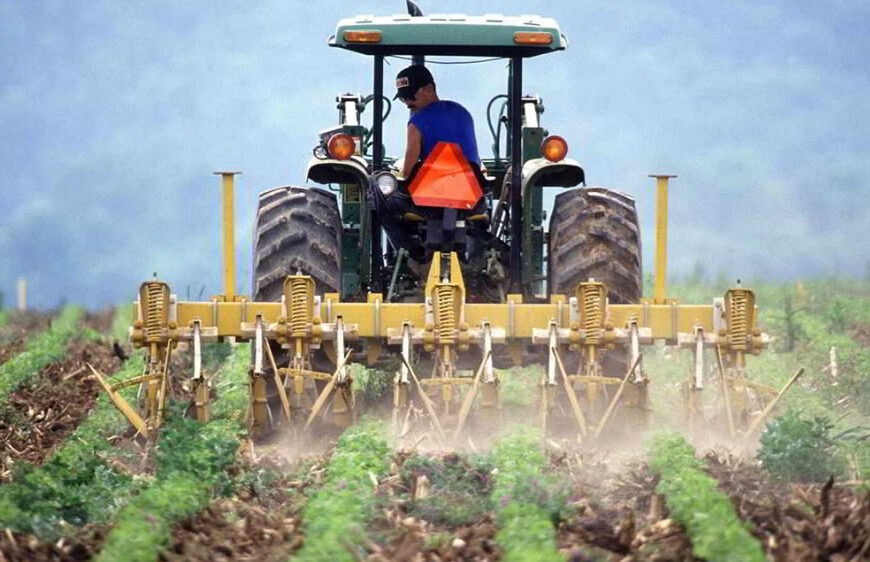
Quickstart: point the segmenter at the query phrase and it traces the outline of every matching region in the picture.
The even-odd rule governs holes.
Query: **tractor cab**
[[[345,226],[342,295],[350,297],[368,290],[386,291],[392,297],[419,295],[419,280],[401,286],[406,271],[401,264],[403,256],[426,260],[436,252],[459,251],[468,280],[486,300],[497,300],[507,292],[520,292],[531,298],[545,294],[543,186],[572,187],[584,182],[584,173],[578,162],[567,158],[567,143],[559,136],[550,136],[539,121],[544,108],[541,98],[523,95],[523,59],[565,50],[568,43],[555,20],[537,16],[469,16],[458,14],[424,16],[411,2],[408,15],[351,17],[340,20],[328,45],[373,57],[373,83],[371,95],[338,95],[339,124],[321,132],[306,174],[308,179],[340,192],[340,205]],[[464,162],[448,146],[431,152],[429,161],[420,162],[410,178],[400,178],[394,166],[401,158],[404,145],[389,156],[385,150],[382,127],[392,112],[392,88],[384,94],[384,59],[395,56],[422,65],[441,57],[464,57],[470,63],[502,58],[510,63],[507,84],[498,89],[486,107],[486,120],[491,136],[491,155],[481,154],[482,169]],[[371,111],[371,126],[362,125],[365,110]],[[390,242],[383,252],[382,230],[388,233]],[[384,212],[383,198],[392,202]],[[480,149],[488,144],[478,139]]]

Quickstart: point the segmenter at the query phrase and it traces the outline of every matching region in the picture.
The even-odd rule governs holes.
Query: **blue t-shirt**
[[[439,142],[447,142],[459,144],[465,157],[472,162],[480,164],[475,135],[473,119],[470,113],[459,103],[447,100],[440,100],[430,104],[421,110],[411,115],[409,123],[415,125],[422,134],[422,142],[421,161],[425,159]]]

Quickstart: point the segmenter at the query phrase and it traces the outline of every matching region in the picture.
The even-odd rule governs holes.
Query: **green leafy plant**
[[[16,465],[16,473],[12,482],[0,488],[0,521],[11,528],[26,532],[32,532],[46,539],[57,539],[64,524],[79,525],[94,521],[104,521],[125,502],[134,486],[133,478],[111,467],[104,461],[114,449],[106,439],[127,427],[127,420],[114,406],[106,395],[101,395],[94,409],[57,451],[41,466]],[[136,353],[110,381],[117,382],[139,376],[144,365],[143,356]],[[129,400],[135,397],[136,387],[128,387],[120,392]]]
[[[834,474],[841,474],[845,468],[843,460],[837,453],[837,438],[834,434],[834,423],[827,417],[804,418],[794,409],[768,423],[760,439],[761,446],[756,455],[764,468],[774,477],[786,481],[822,481]]]
[[[170,541],[172,525],[178,520],[192,515],[207,505],[215,490],[229,488],[231,483],[225,469],[233,462],[244,430],[243,416],[247,398],[247,366],[250,359],[250,345],[238,345],[222,371],[218,374],[223,390],[216,399],[214,405],[215,419],[206,424],[179,416],[171,416],[161,435],[156,456],[156,472],[154,481],[119,512],[117,524],[109,535],[97,560],[109,561],[122,560],[149,562],[155,560]],[[242,414],[236,411],[241,406]]]
[[[134,562],[153,562],[157,557],[161,548],[168,544],[172,525],[176,520],[193,515],[209,501],[211,487],[209,482],[189,473],[177,472],[162,480],[159,484],[146,489],[133,499],[131,503],[120,512],[115,527],[109,535],[97,560],[109,561],[122,560]]]
[[[830,305],[826,313],[826,318],[830,333],[836,333],[843,332],[850,322],[851,316],[849,308],[844,299],[837,297]]]
[[[546,458],[540,450],[540,438],[531,428],[520,428],[496,443],[491,453],[491,461],[495,468],[494,482],[491,496],[499,529],[495,540],[504,548],[503,559],[507,561],[531,561],[540,562],[563,559],[556,549],[553,522],[561,517],[561,508],[567,495],[559,492],[552,480],[544,476],[543,471],[546,465]]]
[[[650,466],[662,476],[656,490],[664,495],[672,517],[684,526],[691,541],[695,557],[711,561],[762,562],[766,559],[760,544],[750,534],[745,523],[738,518],[728,497],[717,490],[717,481],[703,472],[703,462],[695,457],[693,448],[682,437],[674,435],[662,435],[655,439],[650,454]]]
[[[393,383],[394,371],[369,368],[360,364],[353,364],[348,367],[350,374],[353,378],[354,390],[359,406],[364,407],[371,407],[383,402],[383,398],[391,393]]]
[[[233,355],[233,349],[229,342],[217,342],[215,343],[205,343],[202,347],[202,367],[208,371],[216,371]]]
[[[113,339],[120,343],[127,342],[129,335],[129,329],[132,325],[134,320],[135,305],[131,303],[120,304],[115,308],[110,329],[109,334]]]
[[[79,329],[78,325],[83,314],[81,309],[77,307],[66,307],[52,324],[51,328],[35,336],[27,342],[25,350],[4,363],[0,368],[0,403],[4,402],[9,394],[13,392],[32,376],[50,364],[61,359],[65,353],[67,345]]]
[[[430,486],[430,494],[427,498],[409,499],[409,513],[433,523],[455,526],[473,522],[490,510],[491,477],[490,473],[492,468],[487,459],[480,457],[466,459],[455,454],[442,456],[415,455],[405,460],[399,473],[409,490],[419,478],[425,476]]]
[[[791,289],[789,288],[783,288],[781,312],[771,313],[768,317],[773,321],[772,326],[778,331],[778,346],[781,351],[787,352],[791,352],[795,350],[798,343],[806,340],[807,336],[806,331],[800,321],[800,315],[806,310],[802,307],[795,307]]]
[[[389,449],[380,425],[372,420],[352,427],[345,431],[340,438],[327,468],[327,475],[323,486],[314,493],[307,503],[303,513],[303,523],[307,539],[303,547],[293,558],[302,561],[352,561],[357,558],[351,552],[359,547],[360,537],[357,531],[371,516],[371,509],[375,502],[372,474],[376,478],[386,473],[388,468]]]
[[[498,375],[500,386],[500,398],[504,407],[527,407],[533,404],[537,395],[536,389],[540,381],[541,373],[539,366],[527,366],[525,367],[513,367],[509,369],[498,370]]]

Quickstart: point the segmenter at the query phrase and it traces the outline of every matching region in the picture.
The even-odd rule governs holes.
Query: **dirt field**
[[[358,560],[501,560],[504,551],[498,540],[497,511],[489,498],[495,473],[474,460],[480,456],[466,446],[460,451],[443,450],[428,444],[425,451],[398,450],[390,454],[388,472],[372,480],[374,498],[369,518],[353,529],[348,548]],[[203,509],[173,525],[159,559],[166,561],[197,560],[288,560],[306,544],[304,509],[311,494],[322,487],[336,441],[331,437],[317,449],[301,455],[285,438],[255,445],[245,440],[228,474],[232,483]],[[667,498],[655,491],[660,477],[649,468],[643,449],[613,457],[613,448],[572,449],[555,446],[548,448],[546,473],[566,495],[552,532],[559,552],[568,560],[656,561],[696,560],[687,529],[671,518]],[[706,471],[731,501],[736,513],[764,549],[769,561],[870,560],[870,494],[849,483],[788,484],[772,480],[752,458],[736,458],[721,449],[706,454]],[[86,367],[88,363],[107,375],[118,370],[131,350],[118,351],[107,337],[101,341],[74,340],[63,360],[44,368],[6,400],[0,418],[0,483],[13,481],[17,463],[42,464],[90,413],[101,390]],[[0,531],[0,560],[88,560],[99,554],[112,522],[66,528],[62,538],[48,539],[6,528]],[[125,460],[113,460],[111,466],[133,478],[153,478],[155,451],[128,431],[112,438]],[[0,362],[20,352],[30,335],[48,326],[48,317],[18,318],[4,330],[6,340],[0,347]],[[190,370],[190,355],[178,353],[171,368],[179,374],[172,379],[174,399],[183,404],[190,400],[190,385],[183,373]],[[85,325],[105,333],[111,324],[111,314],[88,315]],[[855,340],[864,346],[866,331],[860,326],[853,329]]]

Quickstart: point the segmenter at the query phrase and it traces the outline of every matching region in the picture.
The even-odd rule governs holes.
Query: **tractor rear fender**
[[[573,187],[585,182],[585,172],[576,160],[566,158],[555,163],[544,158],[529,159],[523,166],[522,174],[523,178],[522,191],[524,195],[528,193],[528,188],[536,186],[567,187]]]
[[[349,160],[325,159],[320,159],[312,157],[307,166],[306,178],[321,184],[355,184],[365,187],[369,182],[369,175],[367,163],[362,157],[352,156]]]

